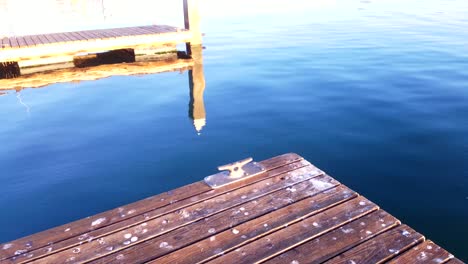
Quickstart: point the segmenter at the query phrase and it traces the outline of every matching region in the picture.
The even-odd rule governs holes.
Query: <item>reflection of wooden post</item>
[[[190,48],[194,64],[193,68],[189,72],[190,101],[189,106],[189,117],[193,120],[195,128],[199,135],[206,122],[206,115],[203,95],[205,87],[205,81],[203,67],[202,46],[191,46]]]
[[[189,30],[191,31],[193,35],[191,40],[190,43],[194,45],[198,45],[202,43],[201,33],[200,26],[200,17],[198,5],[199,0],[183,0],[184,9],[184,13],[185,29]]]

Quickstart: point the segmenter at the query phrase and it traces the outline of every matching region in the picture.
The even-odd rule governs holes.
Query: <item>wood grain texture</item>
[[[5,38],[0,38],[0,49],[4,49],[9,48],[11,47],[9,38],[3,37]]]
[[[34,47],[35,45],[34,41],[32,37],[33,36],[24,36],[23,38],[27,45],[31,47]]]
[[[290,249],[307,242],[344,225],[354,220],[372,212],[378,209],[376,205],[361,197],[359,197],[334,207],[322,213],[307,218],[302,221],[287,227],[228,253],[217,258],[208,263],[232,263],[236,262],[245,263],[255,263],[265,261],[283,253]]]
[[[135,244],[140,243],[179,228],[214,215],[249,201],[255,200],[265,195],[269,194],[315,177],[319,175],[314,167],[309,165],[305,167],[297,169],[292,172],[282,173],[236,190],[231,190],[228,192],[194,204],[181,208],[176,211],[170,210],[163,208],[148,212],[144,215],[100,229],[88,234],[81,241],[87,240],[81,245],[76,243],[80,242],[80,238],[70,241],[75,244],[74,248],[64,250],[59,253],[48,256],[40,261],[50,263],[62,263],[71,258],[77,261],[91,260],[97,256],[103,256],[125,248],[135,247]],[[76,253],[76,248],[79,246],[80,253]]]
[[[341,227],[314,239],[306,243],[292,249],[266,262],[269,263],[295,263],[295,262],[312,264],[313,263],[321,263],[357,245],[366,241],[387,230],[400,224],[398,220],[384,211],[380,210],[355,220]],[[375,262],[366,262],[370,264]]]
[[[44,36],[46,35],[38,35],[37,37],[39,38],[42,45],[47,44],[49,43],[48,39]]]
[[[406,225],[401,225],[386,232],[348,251],[326,262],[327,264],[370,263],[382,263],[390,259],[404,251],[424,241],[424,237]],[[382,227],[386,227],[386,223],[381,223]]]
[[[449,253],[445,250],[431,241],[426,241],[410,249],[406,252],[392,260],[387,263],[392,264],[401,264],[412,263],[416,264],[423,263],[443,263],[455,257]]]
[[[295,203],[292,203],[284,207],[236,226],[232,225],[231,229],[221,232],[212,234],[207,238],[196,243],[154,260],[149,263],[171,263],[188,264],[192,263],[205,262],[222,254],[225,254],[235,249],[280,229],[300,221],[303,219],[326,210],[343,202],[357,197],[357,194],[346,187],[341,185],[317,194]],[[312,193],[296,185],[296,193],[306,192],[305,195]],[[276,200],[286,200],[275,196],[270,198],[274,204]],[[232,232],[235,228],[239,232],[236,234]]]
[[[16,37],[10,37],[9,39],[10,43],[10,47],[12,48],[16,48],[20,47],[19,43]]]
[[[257,222],[265,218],[279,218],[285,211],[280,209],[290,204],[308,197],[313,196],[328,189],[333,188],[340,184],[328,176],[320,176],[311,181],[307,180],[259,198],[239,205],[231,209],[207,218],[203,221],[179,229],[136,246],[123,251],[117,252],[107,257],[98,260],[96,263],[125,263],[125,259],[131,259],[136,262],[145,262],[173,251],[203,239],[207,239],[211,240],[220,232],[224,232],[224,234],[232,234],[232,229],[241,224],[258,228]],[[308,208],[304,208],[300,205],[310,206],[310,201],[301,202],[295,206],[301,212],[314,210]],[[351,192],[346,191],[346,195],[341,193],[340,197],[344,196],[346,197],[339,200],[348,199],[352,196]],[[290,218],[295,219],[304,216],[299,214],[291,214]],[[234,237],[244,240],[248,236],[244,234]],[[121,254],[126,257],[121,260],[115,258]],[[164,247],[160,247],[161,243],[166,243],[170,246]],[[197,245],[203,247],[204,245],[198,242]],[[321,185],[312,183],[320,181]],[[273,222],[271,227],[276,226]],[[222,242],[223,238],[218,238]],[[226,247],[230,244],[226,242]],[[192,262],[194,258],[189,258]],[[156,262],[160,263],[162,261],[158,260]],[[291,192],[292,188],[296,191]]]
[[[447,262],[445,263],[450,264],[462,264],[466,263],[460,260],[461,259],[454,258],[452,259],[451,259]]]
[[[186,206],[192,205],[217,196],[238,188],[245,184],[254,183],[263,179],[268,179],[279,175],[306,166],[310,166],[308,162],[302,160],[302,157],[295,154],[285,154],[260,163],[267,169],[266,173],[251,178],[242,183],[233,184],[216,190],[212,190],[203,182],[199,182],[182,187],[175,190],[145,199],[126,206],[117,208],[103,213],[52,229],[8,243],[10,246],[5,249],[4,245],[0,245],[0,260],[5,258],[16,257],[15,261],[20,262],[23,257],[24,253],[16,254],[15,253],[26,251],[38,256],[49,254],[61,249],[73,246],[82,242],[81,236],[86,234],[87,239],[92,236],[96,237],[100,234],[106,234],[109,232],[114,232],[126,227],[131,223],[136,224],[141,223],[150,218],[174,211]],[[52,248],[48,245],[53,243]]]
[[[20,49],[21,48],[25,48],[29,46],[28,45],[25,40],[24,37],[17,36],[19,37],[15,37],[19,44]]]

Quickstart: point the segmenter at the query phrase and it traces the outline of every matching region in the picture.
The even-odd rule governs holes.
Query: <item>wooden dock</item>
[[[343,185],[296,154],[286,154],[257,163],[250,163],[242,167],[238,164],[231,166],[231,177],[226,173],[217,174],[195,183],[87,218],[14,241],[0,245],[0,263],[207,263],[340,263],[463,263],[448,252],[440,247],[354,191]],[[236,166],[245,170],[247,174],[233,179]]]
[[[0,61],[6,62],[11,61],[21,61],[55,56],[70,55],[72,56],[79,53],[89,53],[130,48],[136,48],[162,44],[175,44],[189,42],[192,38],[192,34],[189,30],[181,29],[174,27],[158,25],[147,26],[93,30],[39,35],[23,36],[4,38],[1,40]]]
[[[73,63],[76,57],[86,55],[118,50],[131,50],[135,53],[147,55],[167,51],[168,46],[175,49],[176,45],[182,43],[190,43],[190,45],[201,45],[201,34],[199,25],[198,0],[183,0],[184,4],[183,15],[186,27],[180,28],[164,25],[154,25],[120,28],[103,29],[69,32],[63,32],[51,34],[43,34],[23,36],[13,36],[0,38],[0,78],[12,78],[25,73],[29,67],[68,63]]]

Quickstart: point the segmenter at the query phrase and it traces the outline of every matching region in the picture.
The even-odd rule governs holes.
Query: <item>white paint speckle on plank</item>
[[[106,218],[104,217],[97,219],[92,222],[91,225],[92,226],[96,226],[102,224],[105,220],[106,222]]]
[[[13,245],[10,243],[6,244],[4,244],[2,248],[4,250],[6,250],[12,247]]]

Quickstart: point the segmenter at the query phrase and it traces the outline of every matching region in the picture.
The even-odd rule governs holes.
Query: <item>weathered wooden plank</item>
[[[57,42],[50,34],[44,34],[44,36],[47,40],[49,45],[50,44],[53,44]]]
[[[106,29],[106,33],[113,37],[113,38],[117,38],[122,36],[122,34],[120,30],[118,29],[120,28],[109,28],[111,29]]]
[[[313,263],[321,263],[363,242],[400,224],[398,220],[383,210],[379,210],[356,220],[306,243],[292,249],[274,258],[267,261],[267,263],[295,263],[295,262],[312,264]],[[366,262],[370,264],[375,262]]]
[[[262,197],[256,200],[241,204],[236,207],[207,218],[203,221],[197,222],[192,224],[155,238],[122,251],[117,252],[104,258],[97,260],[96,263],[120,262],[117,258],[118,255],[124,255],[126,259],[131,259],[137,262],[145,262],[191,244],[196,241],[211,237],[217,233],[223,231],[230,232],[230,228],[238,225],[244,223],[249,226],[256,222],[258,217],[271,212],[295,202],[317,194],[327,189],[337,186],[339,183],[328,176],[319,176],[312,181],[305,181]],[[346,200],[351,198],[351,191],[341,195],[347,196]],[[310,207],[310,201],[300,203],[297,207],[304,204]],[[166,243],[171,246],[164,247],[160,247],[160,243]],[[313,209],[305,208],[309,212]],[[200,246],[204,246],[197,243]]]
[[[58,34],[54,34],[55,38],[60,42],[58,43],[64,43],[70,40],[66,37],[66,34],[60,33],[56,33]]]
[[[163,32],[164,28],[165,27],[154,25],[152,26],[142,26],[138,27],[138,28],[146,31],[151,33],[152,34],[159,34]]]
[[[173,33],[178,31],[178,29],[174,27],[168,26],[161,25],[163,26],[158,26],[158,31],[159,29],[160,33],[170,32],[174,32]]]
[[[137,32],[136,32],[135,28],[131,27],[133,28],[124,28],[121,30],[127,34],[127,36],[138,36],[142,34]]]
[[[53,34],[47,34],[48,37],[52,39],[52,43],[55,45],[56,44],[60,44],[58,43],[62,44],[62,40],[57,36],[59,35],[55,33]]]
[[[23,38],[26,43],[29,47],[34,47],[35,45],[34,40],[30,37],[32,36],[24,36]]]
[[[443,263],[455,257],[449,253],[445,250],[431,241],[428,240],[410,249],[406,252],[394,259],[388,262],[390,264],[400,264],[415,263],[413,264],[422,263]]]
[[[132,35],[136,35],[140,36],[152,34],[148,31],[135,27],[128,30],[130,30],[132,34]]]
[[[114,34],[109,30],[94,30],[95,33],[99,35],[101,39],[104,39],[115,38]]]
[[[151,34],[157,34],[161,33],[161,30],[159,28],[155,27],[143,26],[139,26],[141,27],[137,27],[140,28],[142,30],[144,30],[150,33]]]
[[[71,36],[65,32],[60,34],[62,39],[63,39],[64,42],[73,42],[73,40],[72,36]]]
[[[74,32],[65,32],[64,35],[66,35],[68,39],[70,39],[71,42],[79,42],[85,40],[82,36]]]
[[[172,30],[166,27],[160,26],[154,26],[152,27],[140,27],[153,33],[154,34],[160,34],[168,32],[177,32],[174,30]]]
[[[38,35],[31,35],[31,37],[34,42],[36,46],[44,44],[41,39],[40,39]]]
[[[17,37],[10,37],[9,40],[11,49],[12,48],[19,48],[20,46],[16,38]]]
[[[40,40],[41,44],[45,45],[50,43],[49,40],[44,36],[46,35],[40,34],[42,35],[38,35],[38,37]]]
[[[10,47],[10,42],[8,38],[6,37],[2,38],[0,38],[0,49],[5,49]]]
[[[108,30],[117,36],[115,37],[123,37],[128,36],[132,33],[128,31],[124,28],[117,28],[115,29],[110,29]]]
[[[447,262],[445,263],[450,264],[464,264],[466,263],[460,260],[461,259],[454,258],[452,259],[451,259]]]
[[[140,31],[145,32],[142,34],[149,35],[157,34],[157,31],[156,34],[154,30],[151,30],[151,28],[143,27],[136,27],[136,29],[138,29]]]
[[[20,47],[24,48],[22,47],[27,47],[28,45],[26,42],[25,38],[21,36],[17,36],[19,37],[16,37],[16,39],[18,42],[20,46]]]
[[[255,182],[272,177],[306,166],[310,164],[296,154],[290,153],[260,162],[266,169],[265,173],[225,187],[213,190],[203,182],[199,182],[185,186],[169,192],[158,195],[115,209],[84,219],[79,220],[69,224],[64,225],[27,237],[11,242],[7,249],[2,249],[2,245],[0,245],[0,260],[15,256],[15,252],[21,252],[25,251],[30,252],[37,256],[45,254],[49,254],[68,246],[73,246],[80,242],[77,238],[86,233],[97,238],[99,234],[106,234],[106,232],[117,231],[131,224],[137,224],[149,217],[155,217],[205,200]],[[50,251],[48,245],[51,241],[54,245]],[[29,248],[27,248],[31,241],[35,243]],[[130,218],[130,222],[124,222]],[[91,223],[99,223],[97,226]],[[153,211],[157,209],[161,209],[158,211]],[[17,256],[19,260],[21,256]]]
[[[144,33],[138,32],[134,29],[136,28],[131,27],[133,28],[125,28],[119,29],[120,33],[121,31],[122,37],[125,37],[140,36]]]
[[[117,32],[119,35],[119,37],[126,37],[136,35],[138,35],[134,33],[132,29],[128,28],[120,28],[118,29],[114,29],[113,31]]]
[[[83,41],[88,41],[92,39],[93,37],[90,36],[86,34],[82,31],[78,31],[76,32],[70,32],[72,33],[76,35],[77,35],[78,38]]]
[[[124,28],[118,28],[116,29],[112,29],[110,30],[119,36],[117,37],[125,37],[130,35],[132,33]]]
[[[89,40],[97,40],[104,39],[106,38],[103,33],[105,31],[101,30],[88,30],[86,31],[82,31],[85,33],[90,36],[91,36],[91,39]]]
[[[424,237],[406,225],[401,225],[382,234],[330,260],[326,262],[327,264],[370,263],[381,263],[387,261],[400,253],[424,241]],[[386,225],[385,223],[381,223],[382,225]]]
[[[172,263],[187,264],[205,262],[216,257],[221,254],[224,254],[259,238],[272,233],[280,229],[293,224],[303,219],[326,210],[338,204],[357,197],[357,194],[341,184],[340,186],[327,190],[318,194],[288,205],[282,208],[278,207],[276,211],[266,214],[239,225],[231,225],[234,229],[230,229],[218,233],[218,228],[215,229],[217,233],[209,234],[208,238],[154,260],[149,263]],[[301,183],[294,187],[295,191],[290,193],[284,200],[284,195],[271,194],[275,196],[270,198],[272,205],[278,202],[289,203],[288,199],[300,195],[300,196],[307,195],[310,191],[299,186],[305,183]],[[159,249],[155,248],[151,248],[153,257],[157,257],[155,251],[161,251],[170,252],[164,247]],[[161,237],[157,241],[161,243],[168,240]],[[250,210],[246,209],[241,212],[255,212],[255,210]],[[235,229],[238,234],[231,232]],[[258,208],[257,211],[263,208]]]
[[[86,31],[76,31],[78,32],[74,32],[76,33],[82,37],[83,39],[87,41],[91,41],[95,40],[95,36]]]
[[[312,166],[307,166],[287,173],[278,175],[244,187],[195,204],[184,208],[177,211],[168,213],[164,210],[157,213],[158,217],[154,217],[149,213],[142,219],[132,225],[127,225],[115,232],[115,226],[110,229],[113,233],[95,240],[96,236],[90,239],[90,234],[75,241],[83,242],[85,240],[90,243],[83,243],[80,247],[79,252],[87,252],[82,254],[76,253],[76,248],[68,249],[56,254],[50,255],[45,258],[40,260],[49,263],[61,263],[69,258],[73,258],[78,261],[85,260],[89,260],[89,256],[103,255],[112,253],[114,251],[126,248],[179,228],[232,208],[249,201],[254,200],[266,195],[318,176],[322,173]],[[139,234],[135,241],[134,234]],[[105,244],[100,242],[105,240]]]
[[[334,207],[324,212],[305,219],[300,222],[287,227],[248,244],[215,259],[211,263],[233,263],[237,262],[244,263],[252,263],[261,262],[267,260],[283,253],[294,247],[316,238],[321,235],[346,224],[354,220],[379,209],[377,206],[361,196],[352,200]]]

